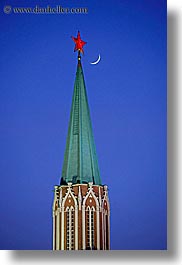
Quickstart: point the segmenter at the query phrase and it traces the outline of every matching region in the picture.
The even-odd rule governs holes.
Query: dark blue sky
[[[0,4],[0,101],[0,141],[1,145],[0,160],[0,249],[52,249],[52,206],[54,185],[58,185],[62,168],[76,68],[76,53],[73,53],[74,44],[70,37],[80,30],[82,39],[88,43],[85,47],[85,55],[82,60],[98,157],[102,182],[109,187],[111,210],[111,249],[166,249],[167,241],[166,198],[166,103],[167,99],[166,80],[166,1],[160,0],[100,1],[92,0],[86,1],[32,0],[2,0]],[[73,15],[3,14],[3,7],[8,4],[14,6],[54,6],[60,4],[64,7],[88,7],[88,14]],[[96,60],[100,52],[102,61],[96,66],[90,65],[90,62]]]

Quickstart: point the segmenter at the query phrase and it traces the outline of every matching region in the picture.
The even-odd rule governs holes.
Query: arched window
[[[67,207],[66,210],[66,249],[69,250],[73,250],[74,248],[74,208],[72,207]]]
[[[86,249],[94,249],[95,247],[94,228],[94,215],[95,209],[94,207],[90,208],[89,205],[86,209]]]
[[[88,206],[86,210],[86,249],[90,249],[90,223],[89,219],[90,213],[90,207]]]
[[[91,243],[92,249],[95,248],[94,243],[94,212],[92,208],[90,214],[91,212],[91,222],[90,226],[91,230]]]
[[[107,249],[105,250],[109,249],[108,233],[109,232],[108,229],[108,214],[107,210],[104,209],[103,214],[103,226],[104,230],[103,228],[104,232],[104,249]]]
[[[69,237],[69,208],[67,208],[66,213],[66,249],[69,250],[69,244],[70,246]]]
[[[108,251],[109,247],[109,222],[108,224],[109,221],[108,220],[109,216],[108,218],[108,213],[107,211],[105,216],[106,220],[106,248]]]

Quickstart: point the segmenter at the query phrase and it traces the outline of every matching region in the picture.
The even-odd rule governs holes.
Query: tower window
[[[72,182],[75,183],[77,182],[77,176],[73,176],[72,178]]]
[[[66,249],[69,250],[75,249],[74,248],[74,211],[73,207],[68,207],[66,211]]]
[[[94,213],[95,209],[92,207],[91,209],[88,205],[86,212],[86,248],[89,249],[94,249],[95,247],[94,229]]]
[[[108,214],[107,210],[104,209],[103,214],[103,224],[104,236],[104,240],[103,245],[104,249],[109,249],[109,238],[108,223]]]

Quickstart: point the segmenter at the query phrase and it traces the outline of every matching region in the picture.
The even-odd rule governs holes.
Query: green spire
[[[96,185],[101,185],[101,182],[97,158],[94,141],[89,110],[88,102],[87,97],[86,90],[80,56],[78,56],[78,62],[73,94],[71,111],[65,152],[62,172],[61,185],[65,184],[69,182],[76,183],[85,183],[92,182]]]

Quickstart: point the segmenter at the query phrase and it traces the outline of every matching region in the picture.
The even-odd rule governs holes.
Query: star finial
[[[83,46],[87,43],[85,41],[81,40],[80,33],[78,30],[77,38],[76,38],[72,36],[72,40],[76,43],[75,44],[74,52],[78,50],[79,54],[80,52],[83,53],[84,53]]]

